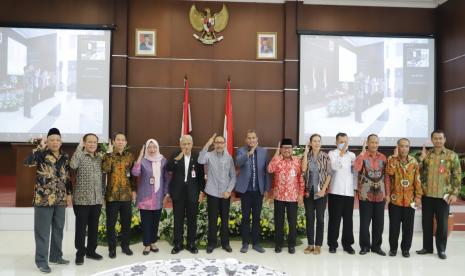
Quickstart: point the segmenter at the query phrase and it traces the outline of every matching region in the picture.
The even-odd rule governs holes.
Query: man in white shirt
[[[344,133],[338,133],[336,136],[336,142],[337,148],[329,152],[333,174],[329,188],[328,205],[329,220],[328,227],[328,244],[330,253],[335,253],[338,246],[338,241],[341,218],[343,219],[343,226],[342,243],[343,249],[351,255],[355,254],[352,244],[354,243],[353,224],[354,189],[356,191],[356,183],[354,175],[353,165],[356,157],[353,152],[348,151],[348,136]]]

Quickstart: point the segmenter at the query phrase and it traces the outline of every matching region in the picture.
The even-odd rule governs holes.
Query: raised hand
[[[217,134],[215,133],[214,133],[207,142],[208,143],[204,146],[208,148],[209,147],[213,144],[215,137],[216,139]]]
[[[278,145],[274,156],[279,156],[280,154],[280,150],[281,142],[278,142]]]
[[[184,155],[184,151],[181,151],[174,159],[177,161],[181,160],[181,159]]]
[[[47,139],[43,137],[39,138],[40,140],[40,148],[42,149],[46,149],[47,145]]]
[[[81,136],[79,143],[79,148],[83,148],[84,146],[83,136],[82,138]]]
[[[251,147],[252,148],[248,151],[247,155],[248,153],[248,156],[252,156],[253,155],[256,148],[257,148],[258,144],[256,143],[255,145]]]
[[[140,162],[144,156],[145,150],[145,145],[143,145],[140,151],[140,153],[138,158],[138,162]]]
[[[114,148],[113,149],[113,145],[111,139],[109,139],[108,148],[107,153],[112,153]]]
[[[424,144],[421,152],[420,160],[424,160],[427,156],[427,151],[425,146]]]
[[[307,144],[305,145],[304,156],[307,156],[309,152],[310,149],[309,144]]]
[[[398,147],[397,145],[394,149],[393,157],[398,157],[399,154]]]
[[[362,150],[361,154],[362,154],[366,153],[367,141],[365,140],[362,146]]]

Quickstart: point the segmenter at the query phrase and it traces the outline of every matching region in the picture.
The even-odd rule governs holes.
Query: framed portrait
[[[135,36],[135,55],[138,56],[156,56],[157,52],[156,46],[157,44],[157,30],[155,29],[136,29]]]
[[[275,32],[257,32],[257,59],[277,59],[277,33]]]

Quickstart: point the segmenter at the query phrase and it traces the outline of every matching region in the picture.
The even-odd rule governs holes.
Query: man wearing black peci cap
[[[50,274],[51,270],[48,263],[59,264],[69,264],[68,260],[63,259],[62,246],[64,222],[65,222],[65,209],[67,205],[71,205],[71,200],[72,187],[69,174],[69,156],[60,150],[62,144],[60,130],[53,128],[49,130],[46,139],[41,138],[39,146],[25,159],[24,164],[31,167],[36,165],[37,169],[37,181],[35,185],[33,202],[34,210],[34,231],[36,247],[35,258],[35,262],[41,272]]]
[[[284,234],[284,214],[287,213],[289,229],[288,239],[288,253],[294,254],[295,250],[297,231],[296,227],[297,223],[297,206],[303,204],[304,184],[301,168],[301,159],[292,155],[293,144],[291,139],[285,138],[279,143],[275,154],[268,166],[268,172],[274,175],[272,190],[274,198],[275,241],[275,252],[280,253],[282,249],[283,238]]]

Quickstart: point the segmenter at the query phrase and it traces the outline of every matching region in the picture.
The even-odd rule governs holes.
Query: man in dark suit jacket
[[[266,251],[259,245],[260,229],[260,217],[263,201],[264,194],[270,190],[270,177],[267,171],[268,162],[267,159],[267,150],[258,146],[258,140],[256,132],[248,129],[246,139],[247,146],[238,149],[236,157],[236,166],[240,169],[235,188],[236,192],[240,193],[241,201],[242,219],[241,223],[242,227],[242,247],[240,251],[245,254],[248,250],[250,235],[250,214],[252,211],[252,239],[253,249],[263,254]]]
[[[197,219],[199,203],[202,199],[201,191],[203,191],[205,184],[203,166],[197,163],[198,155],[192,153],[193,141],[191,135],[183,135],[180,140],[181,152],[175,157],[170,159],[167,165],[167,170],[172,173],[172,177],[169,187],[169,194],[173,203],[174,225],[174,247],[171,252],[173,255],[179,253],[183,248],[183,233],[185,216],[187,218],[187,249],[194,254],[199,253],[195,243],[197,231]]]

